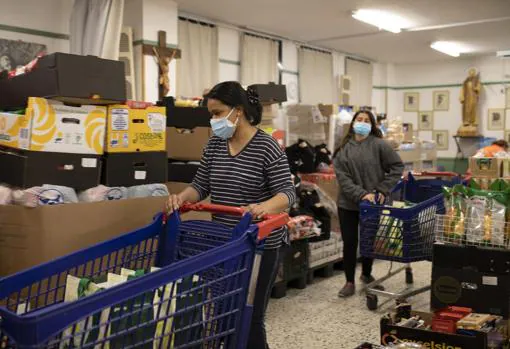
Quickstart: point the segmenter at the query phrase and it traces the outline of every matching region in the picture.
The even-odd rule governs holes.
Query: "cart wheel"
[[[410,285],[414,283],[413,273],[411,269],[407,270],[406,271],[405,276],[406,284]]]
[[[366,296],[366,300],[367,308],[372,311],[376,310],[378,307],[378,299],[376,295],[375,295],[370,294]]]

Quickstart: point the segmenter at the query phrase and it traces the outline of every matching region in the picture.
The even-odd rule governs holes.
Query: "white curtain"
[[[118,60],[120,36],[122,28],[124,5],[124,0],[75,0],[70,21],[70,50],[72,54],[87,55],[92,55],[107,59]]]
[[[202,96],[204,90],[213,87],[218,81],[219,67],[218,44],[218,31],[216,27],[195,23],[185,20],[179,20],[178,35],[179,48],[181,49],[181,59],[177,61],[177,95],[187,97],[195,97]]]
[[[350,104],[357,106],[372,106],[373,72],[373,68],[371,63],[347,57],[346,62],[346,74],[351,77],[351,89]]]
[[[310,49],[304,47],[300,47],[299,52],[299,83],[301,103],[306,104],[319,104],[317,103],[329,104],[334,103],[334,87],[333,64],[333,59],[332,54]]]
[[[278,69],[277,65],[278,61],[278,42],[274,40],[257,37],[247,34],[243,34],[242,39],[241,72],[241,80],[243,85],[247,86],[253,84],[266,84],[270,82],[278,82]]]

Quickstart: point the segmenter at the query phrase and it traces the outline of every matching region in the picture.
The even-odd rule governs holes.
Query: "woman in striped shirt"
[[[256,127],[260,122],[262,115],[262,107],[255,91],[250,87],[245,91],[238,82],[224,82],[215,86],[207,95],[207,107],[212,115],[211,124],[214,135],[205,148],[199,169],[191,185],[179,194],[169,196],[168,207],[170,212],[177,209],[185,202],[199,202],[210,195],[212,203],[246,208],[256,219],[268,214],[275,214],[285,211],[295,202],[296,197],[286,156],[274,139]],[[264,324],[264,316],[272,287],[276,277],[281,245],[287,242],[287,232],[283,227],[272,232],[266,240],[256,290],[248,349],[268,348]],[[238,223],[239,218],[225,215],[214,215],[213,221],[232,227]]]

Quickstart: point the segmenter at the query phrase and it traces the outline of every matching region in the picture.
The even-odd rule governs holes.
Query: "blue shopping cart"
[[[393,271],[391,267],[387,275],[367,285],[365,289],[368,309],[373,310],[378,309],[378,296],[387,297],[388,301],[394,299],[401,302],[410,297],[429,290],[430,286],[417,289],[408,289],[403,292],[397,293],[381,290],[380,286],[383,282],[396,275],[405,271],[407,285],[413,284],[413,273],[410,263],[432,259],[432,250],[435,234],[435,226],[436,214],[444,214],[444,198],[442,192],[443,187],[462,183],[462,178],[455,173],[443,172],[423,172],[421,173],[411,173],[400,181],[396,186],[391,196],[392,200],[405,201],[409,207],[399,208],[382,205],[375,205],[363,202],[360,208],[360,248],[362,257],[391,261],[405,264],[406,265]]]
[[[214,205],[186,205],[168,218],[163,214],[157,215],[151,224],[138,230],[0,280],[0,348],[107,348],[111,349],[124,348],[245,348],[248,339],[254,294],[263,247],[263,240],[276,228],[285,225],[288,219],[286,214],[269,216],[260,224],[252,224],[252,217],[239,208]],[[65,302],[66,293],[80,291],[104,277],[121,273],[124,269],[136,271],[131,280],[110,288],[102,289],[71,302]],[[213,213],[242,216],[238,225],[233,230],[211,221],[181,221],[180,214],[190,211],[205,211]],[[67,287],[69,278],[79,278],[78,291]]]

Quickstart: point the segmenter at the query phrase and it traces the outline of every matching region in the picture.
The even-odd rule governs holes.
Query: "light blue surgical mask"
[[[238,118],[234,124],[229,119],[229,118],[235,109],[234,107],[228,114],[228,115],[222,118],[216,119],[211,119],[210,122],[213,133],[218,137],[227,140],[231,138],[235,132],[237,124]]]
[[[367,136],[370,134],[372,127],[372,125],[368,123],[362,122],[355,122],[353,126],[354,133],[361,136]]]

